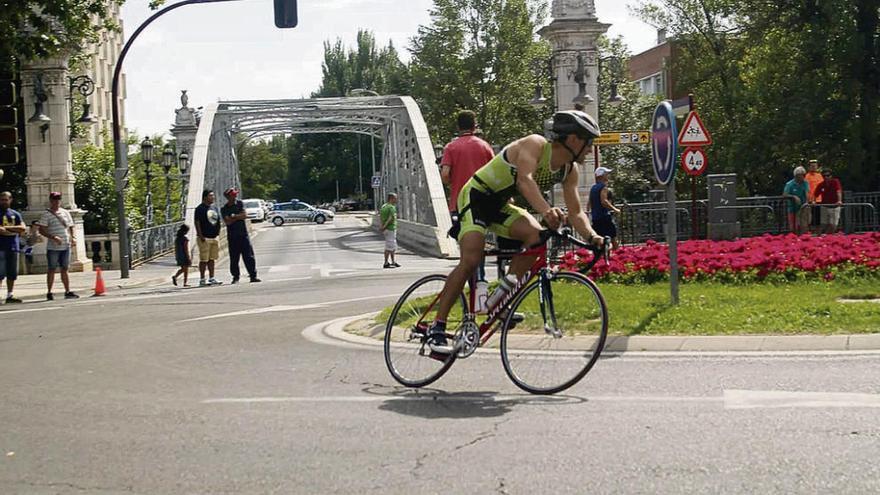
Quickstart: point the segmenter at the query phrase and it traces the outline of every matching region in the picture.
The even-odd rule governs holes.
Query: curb
[[[763,353],[808,352],[858,353],[865,351],[880,351],[880,333],[870,334],[830,335],[800,335],[708,336],[609,336],[603,352],[610,353],[657,352],[685,355],[693,353]],[[331,344],[335,341],[349,347],[382,349],[382,341],[345,332],[344,328],[351,323],[366,320],[378,313],[374,312],[355,316],[336,319],[313,325],[303,332],[304,336],[317,343]],[[495,353],[497,349],[487,348],[477,350]]]

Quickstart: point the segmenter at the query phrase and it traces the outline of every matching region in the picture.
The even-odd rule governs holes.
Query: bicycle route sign
[[[691,111],[687,116],[678,138],[678,144],[681,146],[707,146],[712,144],[711,136],[696,111]]]
[[[656,179],[660,184],[665,185],[671,182],[674,178],[676,166],[675,162],[677,154],[677,137],[675,116],[672,108],[668,100],[658,104],[653,115],[651,129],[651,139],[652,161]]]
[[[683,169],[688,175],[695,176],[702,175],[706,170],[708,161],[705,153],[701,147],[688,147],[682,154],[681,165]]]

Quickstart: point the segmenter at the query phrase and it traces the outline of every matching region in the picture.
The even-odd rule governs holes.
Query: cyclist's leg
[[[436,319],[444,321],[467,281],[473,274],[482,259],[485,242],[485,234],[477,230],[465,231],[463,226],[459,239],[460,259],[459,264],[449,275],[439,298]]]
[[[510,204],[506,204],[503,210],[507,214],[507,219],[503,224],[491,226],[492,231],[503,237],[517,240],[523,243],[523,247],[526,248],[539,242],[541,228],[537,220],[521,208]],[[522,277],[531,267],[535,260],[535,256],[517,256],[512,259],[510,266],[509,272],[514,274],[518,277]]]

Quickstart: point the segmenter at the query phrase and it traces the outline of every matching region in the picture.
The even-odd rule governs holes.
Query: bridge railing
[[[183,222],[175,222],[132,231],[129,238],[131,245],[131,263],[133,267],[143,263],[170,252],[174,250],[174,244],[175,234]]]

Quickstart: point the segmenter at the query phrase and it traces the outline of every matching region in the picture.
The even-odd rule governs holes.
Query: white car
[[[262,200],[258,199],[246,199],[242,201],[247,214],[247,218],[253,222],[261,222],[265,220],[266,214],[262,204]]]

